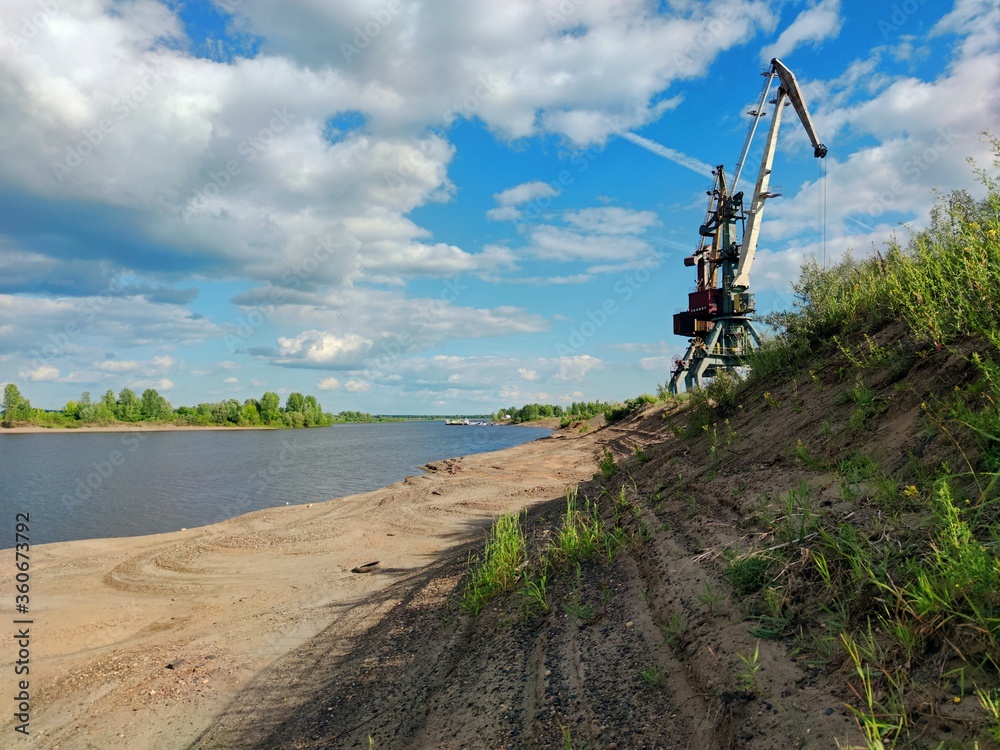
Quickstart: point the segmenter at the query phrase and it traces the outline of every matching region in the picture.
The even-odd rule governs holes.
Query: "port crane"
[[[794,74],[775,57],[762,75],[766,77],[758,105],[749,114],[753,117],[732,182],[721,165],[713,170],[714,183],[710,192],[706,218],[699,230],[699,245],[693,254],[684,259],[685,266],[697,268],[697,289],[689,294],[688,307],[672,316],[674,333],[690,339],[686,353],[676,361],[669,383],[670,392],[677,394],[683,377],[686,389],[701,388],[704,377],[713,377],[721,370],[730,372],[745,364],[748,354],[762,341],[753,324],[756,300],[750,290],[750,271],[755,257],[766,200],[781,195],[770,187],[770,177],[783,108],[792,104],[811,142],[816,159],[825,157],[828,149],[819,139]],[[746,207],[743,192],[736,189],[759,122],[766,116],[765,105],[776,77],[779,83],[776,97],[770,101],[774,108],[753,195]]]

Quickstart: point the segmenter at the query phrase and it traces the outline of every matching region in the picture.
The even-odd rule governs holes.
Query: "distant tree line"
[[[152,423],[197,426],[263,426],[292,428],[327,426],[336,422],[370,422],[382,419],[363,412],[345,411],[335,414],[324,412],[316,397],[295,392],[289,394],[283,407],[276,392],[267,392],[258,399],[251,398],[241,402],[237,399],[173,408],[169,402],[154,389],[148,388],[139,396],[129,388],[123,388],[117,395],[110,389],[98,400],[93,400],[89,392],[83,392],[78,400],[68,402],[61,410],[52,412],[32,407],[29,400],[22,395],[16,384],[9,383],[4,390],[2,427],[11,427],[21,424],[34,424],[58,427],[72,427],[90,424],[103,425],[119,423]]]
[[[618,405],[614,403],[601,401],[574,402],[568,407],[557,405],[532,403],[519,407],[510,407],[506,409],[502,409],[492,415],[492,419],[498,422],[519,423],[554,417],[562,418],[563,421],[576,421],[589,419]]]
[[[569,407],[546,404],[528,404],[522,407],[512,407],[500,410],[491,416],[494,421],[515,424],[553,417],[561,418],[560,424],[563,428],[575,422],[584,421],[603,414],[608,424],[619,420],[646,404],[654,403],[662,399],[646,394],[621,402],[594,401],[588,402],[572,402]]]

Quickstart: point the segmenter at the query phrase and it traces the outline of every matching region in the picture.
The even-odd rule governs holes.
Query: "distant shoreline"
[[[207,431],[282,430],[291,428],[269,426],[181,425],[136,423],[135,424],[91,425],[75,427],[28,425],[7,428],[0,428],[0,435],[9,434],[36,434],[41,433],[62,434],[106,432],[149,432],[172,431]],[[300,428],[304,429],[316,429],[314,428]]]
[[[77,427],[37,425],[24,425],[7,428],[0,428],[0,436],[7,434],[62,434],[116,432],[156,432],[179,431],[235,431],[258,430],[274,431],[318,429],[337,425],[356,424],[385,424],[418,421],[440,421],[441,417],[408,419],[394,418],[380,420],[352,422],[348,421],[338,422],[328,425],[295,428],[283,426],[265,425],[184,425],[149,423],[121,423],[105,425],[84,425]],[[516,426],[556,428],[559,420],[539,420],[527,423],[521,423]]]

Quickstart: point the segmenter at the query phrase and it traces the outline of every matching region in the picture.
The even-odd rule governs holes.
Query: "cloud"
[[[534,180],[517,185],[497,193],[493,196],[499,206],[487,211],[487,218],[492,221],[515,221],[523,217],[523,211],[518,207],[526,203],[533,203],[539,208],[543,208],[551,203],[551,199],[558,196],[562,189],[539,180]]]
[[[159,391],[170,391],[175,387],[175,383],[169,379],[165,378],[154,380],[136,380],[129,383],[129,387],[137,392],[141,392],[148,388]]]
[[[562,217],[565,222],[583,231],[611,235],[641,234],[651,228],[660,224],[658,217],[653,211],[625,209],[618,207],[599,207],[582,209],[564,213]]]
[[[368,382],[357,380],[350,380],[345,382],[343,386],[344,390],[350,393],[360,393],[367,392],[371,387]]]
[[[151,361],[155,366],[167,369],[175,364],[175,359],[168,355],[159,356],[153,357]]]
[[[770,61],[773,57],[782,58],[790,54],[804,42],[811,42],[816,46],[821,42],[829,38],[836,38],[839,34],[842,24],[840,13],[840,0],[819,0],[821,1],[799,14],[796,18],[781,34],[775,43],[763,49],[760,56],[762,61]]]
[[[322,366],[327,367],[335,365],[357,364],[370,350],[374,341],[356,334],[336,335],[326,331],[308,330],[290,338],[278,337],[278,355],[275,361],[279,364],[288,364],[293,363],[303,366]]]
[[[563,357],[558,359],[558,373],[553,377],[557,380],[562,381],[582,381],[591,370],[602,367],[605,364],[600,360],[588,355],[580,355],[582,356]]]
[[[34,382],[54,381],[59,377],[60,373],[58,369],[50,365],[43,365],[37,368],[29,370],[24,370],[19,372],[19,377],[26,380]]]
[[[131,372],[139,369],[140,363],[133,360],[106,360],[108,361],[96,362],[93,366],[102,371],[114,373]]]
[[[340,383],[335,377],[328,377],[318,382],[316,387],[320,390],[326,391],[340,389]]]
[[[575,3],[570,10],[535,0],[512,0],[500,4],[484,0],[401,6],[355,56],[351,49],[356,28],[372,22],[371,5],[359,1],[338,3],[330,8],[303,2],[284,3],[280,11],[264,0],[244,0],[234,10],[237,28],[261,36],[264,54],[286,57],[311,70],[330,70],[333,77],[354,82],[361,91],[372,90],[367,106],[368,127],[376,131],[420,129],[429,122],[449,126],[458,118],[477,118],[504,139],[519,139],[551,131],[581,145],[603,140],[612,131],[636,127],[660,116],[666,104],[652,101],[675,80],[698,75],[720,52],[742,43],[759,28],[770,28],[775,18],[765,4],[740,0],[676,4],[670,14],[655,14],[636,3]]]
[[[226,384],[237,385],[239,384],[239,379],[235,377],[227,377],[222,382]]]

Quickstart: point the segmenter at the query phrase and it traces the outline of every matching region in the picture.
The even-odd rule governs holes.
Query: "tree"
[[[261,421],[265,424],[271,424],[279,420],[280,414],[280,400],[278,394],[273,392],[265,392],[261,398],[259,409]]]
[[[113,390],[109,389],[97,404],[93,405],[92,411],[93,411],[92,417],[93,421],[108,422],[116,419],[117,403]]]
[[[315,396],[311,395],[304,397],[304,403],[302,411],[305,419],[305,426],[310,427],[320,425],[322,421],[322,409]]]
[[[94,417],[94,406],[91,400],[91,396],[89,391],[84,391],[81,395],[77,402],[77,418],[86,422],[93,421]]]
[[[77,419],[79,407],[76,401],[69,400],[65,405],[62,410],[64,416],[69,419]]]
[[[7,427],[12,427],[18,422],[30,419],[32,411],[29,401],[22,396],[17,386],[13,383],[8,383],[5,387],[4,394],[2,426]]]
[[[155,389],[147,388],[142,394],[140,406],[140,416],[143,421],[157,421],[169,418],[172,414],[173,410],[169,404]]]
[[[296,392],[291,392],[287,398],[285,411],[291,413],[304,413],[305,400],[303,394]]]
[[[118,395],[118,400],[116,410],[116,415],[119,420],[125,422],[136,422],[141,419],[140,404],[139,400],[134,392],[128,388],[123,388]]]
[[[258,425],[260,422],[260,416],[257,403],[254,399],[247,399],[242,406],[240,413],[240,424],[246,426]]]

